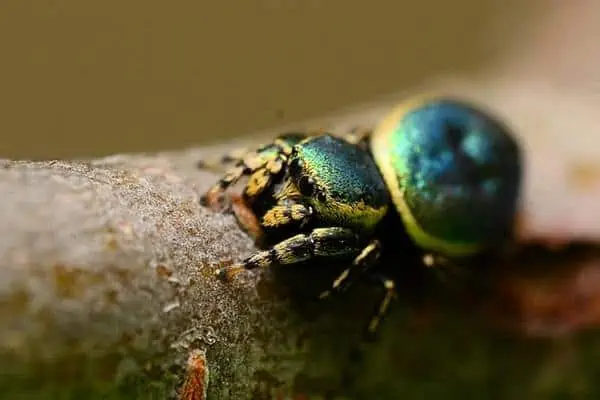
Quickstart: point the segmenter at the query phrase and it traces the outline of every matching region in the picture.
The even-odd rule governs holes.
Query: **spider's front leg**
[[[305,137],[301,134],[287,134],[279,137],[272,143],[261,147],[254,151],[247,153],[243,156],[239,154],[223,156],[224,160],[235,160],[233,168],[229,169],[221,179],[203,195],[201,201],[203,205],[216,209],[223,209],[223,196],[227,189],[239,181],[239,179],[245,176],[250,176],[249,180],[244,190],[244,195],[250,201],[263,192],[272,185],[276,177],[284,173],[285,169],[285,165],[294,145]]]
[[[294,264],[306,261],[316,257],[332,257],[351,256],[361,252],[361,244],[358,235],[350,229],[339,227],[331,227],[327,228],[317,228],[306,234],[298,234],[280,242],[267,250],[257,252],[244,260],[239,264],[224,268],[217,271],[217,276],[224,280],[231,280],[238,272],[260,268],[267,268],[273,266]]]
[[[339,292],[361,276],[368,275],[369,269],[379,259],[381,248],[379,241],[375,240],[369,243],[366,247],[362,245],[360,240],[354,231],[346,228],[336,227],[318,228],[307,234],[299,234],[289,238],[264,251],[260,251],[243,260],[240,264],[227,267],[216,271],[216,276],[225,281],[231,281],[239,272],[260,268],[268,268],[274,266],[289,265],[307,261],[315,257],[332,257],[355,256],[352,265],[341,274],[334,282],[331,289],[322,293],[321,298],[326,297],[333,293]],[[367,333],[370,337],[374,336],[395,294],[395,284],[393,280],[375,275],[370,278],[375,278],[385,291],[367,327]]]

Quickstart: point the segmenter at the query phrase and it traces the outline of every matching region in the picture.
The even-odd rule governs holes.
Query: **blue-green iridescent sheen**
[[[387,205],[390,201],[386,186],[375,163],[369,153],[339,138],[329,135],[323,135],[309,139],[298,148],[299,155],[308,169],[312,170],[312,174],[334,199],[345,203],[352,204],[362,202],[371,207],[379,208]]]
[[[446,100],[435,100],[420,105],[404,114],[388,137],[390,156],[403,198],[418,225],[427,234],[448,242],[470,244],[484,243],[504,236],[514,222],[521,176],[521,157],[518,146],[505,127],[489,116],[461,102]]]

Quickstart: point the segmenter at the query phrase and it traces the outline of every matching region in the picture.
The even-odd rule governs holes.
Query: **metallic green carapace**
[[[363,234],[371,233],[387,211],[390,200],[385,184],[373,160],[368,153],[342,139],[327,134],[308,138],[295,147],[290,159],[290,173],[293,180],[308,204],[312,205],[318,214],[322,226],[348,226]]]
[[[511,237],[518,204],[522,170],[519,146],[506,127],[487,113],[464,102],[446,98],[422,98],[399,106],[384,119],[374,132],[351,133],[341,138],[322,132],[315,135],[289,134],[280,136],[271,143],[240,155],[223,157],[235,165],[203,197],[205,205],[218,205],[227,188],[244,176],[250,177],[244,189],[244,198],[264,231],[283,233],[283,240],[248,257],[239,264],[219,270],[218,276],[229,279],[242,270],[299,263],[316,257],[353,259],[352,264],[342,272],[322,297],[343,290],[356,279],[367,274],[383,284],[386,293],[368,329],[374,332],[394,293],[394,279],[372,271],[386,245],[396,241],[423,254],[423,263],[430,265],[450,259],[475,255]],[[395,268],[403,268],[400,261]]]
[[[482,111],[462,102],[445,99],[429,99],[400,106],[383,121],[371,137],[372,153],[383,175],[395,205],[403,220],[407,230],[416,243],[426,249],[450,255],[463,255],[475,252],[510,234],[517,205],[521,180],[521,155],[518,145],[505,126]]]

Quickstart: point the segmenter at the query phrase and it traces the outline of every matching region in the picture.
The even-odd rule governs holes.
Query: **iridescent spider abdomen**
[[[461,101],[434,98],[424,99],[399,106],[382,122],[371,137],[371,146],[373,155],[384,176],[388,189],[410,235],[419,247],[453,256],[467,255],[477,252],[510,234],[517,209],[522,172],[520,147],[503,124],[481,110]]]

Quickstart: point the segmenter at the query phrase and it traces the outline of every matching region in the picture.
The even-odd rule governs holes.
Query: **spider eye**
[[[303,196],[310,196],[314,194],[315,188],[315,181],[310,177],[306,176],[302,176],[298,181],[298,187]]]
[[[315,194],[317,195],[315,195],[318,202],[322,203],[326,202],[327,199],[325,193],[320,191]]]

